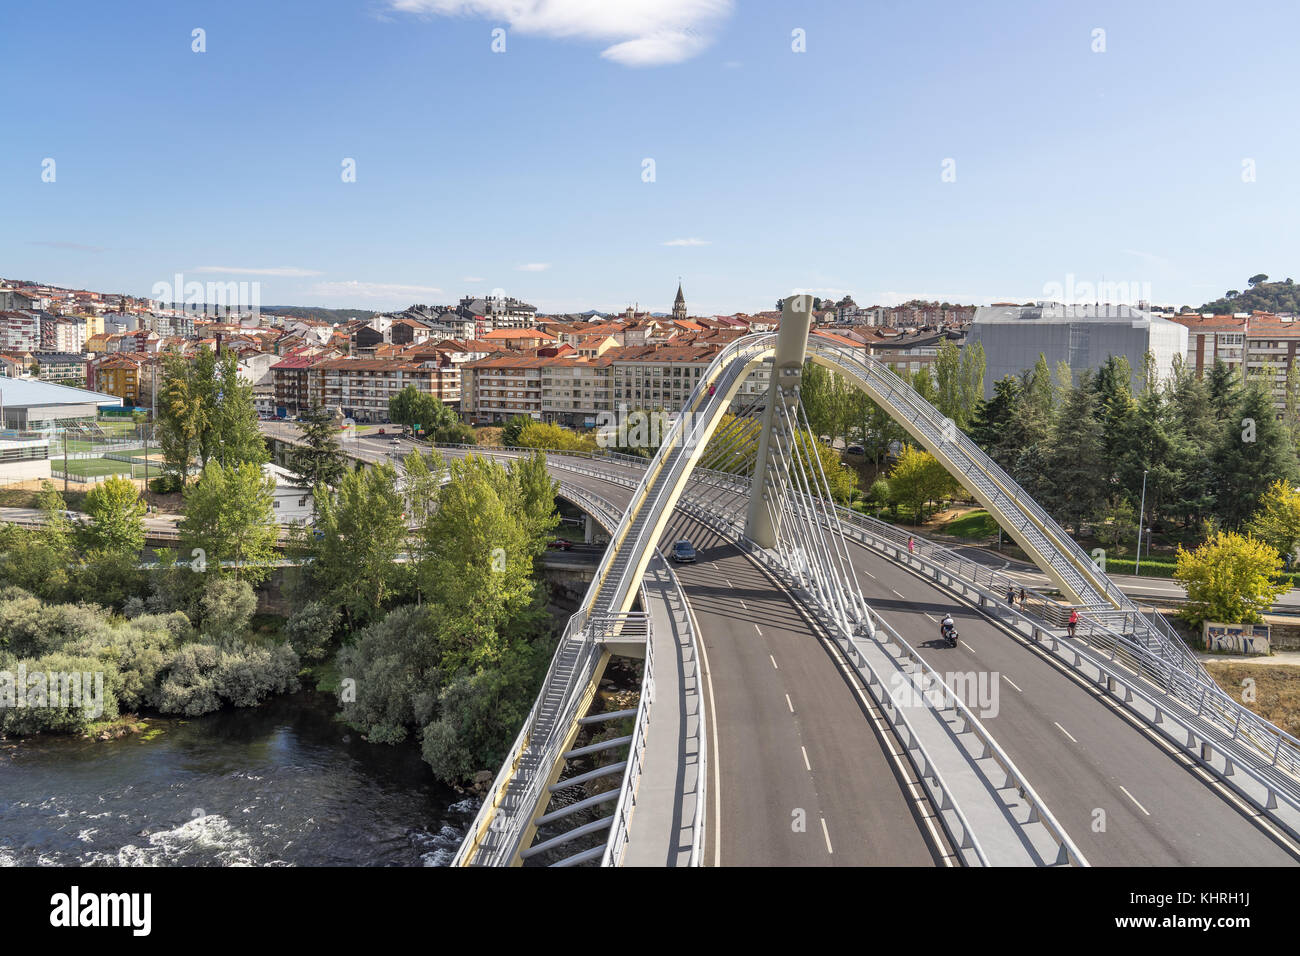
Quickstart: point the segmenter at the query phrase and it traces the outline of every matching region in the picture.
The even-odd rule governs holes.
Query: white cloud
[[[306,277],[322,275],[323,272],[292,267],[251,268],[241,267],[210,266],[202,266],[190,271],[200,274],[258,275],[265,276],[290,277]]]
[[[347,297],[373,299],[399,299],[411,296],[428,294],[439,295],[444,294],[442,289],[428,286],[362,282],[355,280],[317,283],[312,288],[312,295],[327,297]]]
[[[648,66],[678,63],[697,54],[711,43],[713,29],[732,12],[735,0],[388,0],[393,9],[414,14],[474,17],[506,23],[510,29],[521,33],[611,43],[600,56],[626,66]]]
[[[682,247],[691,246],[700,246],[709,245],[711,241],[698,238],[681,238],[667,241],[661,244],[665,246],[678,246]]]
[[[523,264],[517,267],[517,271],[532,272],[541,272],[549,269],[551,263],[530,263],[526,264]]]

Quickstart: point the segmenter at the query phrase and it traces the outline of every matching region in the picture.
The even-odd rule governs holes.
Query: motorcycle
[[[941,628],[941,635],[946,642],[948,647],[952,648],[956,646],[958,641],[958,634],[955,625],[950,628]]]

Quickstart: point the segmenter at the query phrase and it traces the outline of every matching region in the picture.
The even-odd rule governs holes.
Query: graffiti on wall
[[[1206,650],[1245,654],[1268,654],[1270,645],[1270,629],[1268,625],[1247,625],[1204,622],[1203,641]]]

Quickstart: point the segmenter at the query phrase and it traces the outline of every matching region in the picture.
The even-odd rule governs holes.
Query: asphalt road
[[[1134,727],[1111,701],[1075,681],[1045,657],[935,585],[862,546],[850,542],[850,553],[865,598],[939,672],[985,674],[987,687],[997,686],[997,715],[982,719],[1092,864],[1119,866],[1146,865],[1291,865],[1298,859],[1256,823],[1258,815],[1231,802],[1181,755],[1175,755]],[[938,621],[951,612],[961,634],[957,648],[949,648],[938,637]]]
[[[665,535],[666,543],[687,536],[701,552],[699,563],[678,570],[703,635],[714,725],[717,782],[711,781],[708,861],[725,865],[930,864],[940,860],[927,837],[926,806],[914,799],[913,780],[888,755],[897,745],[879,734],[865,698],[799,616],[798,607],[739,553],[679,513]],[[995,676],[997,714],[983,720],[1093,865],[1290,865],[1296,863],[1295,847],[1220,789],[1181,755],[1173,754],[1129,722],[1112,704],[980,614],[928,582],[859,545],[849,544],[864,596],[939,672]],[[582,482],[617,503],[627,500],[628,488],[565,473],[565,480]],[[957,620],[962,642],[950,650],[938,640],[938,620],[950,610]]]
[[[661,544],[689,537],[699,552],[697,563],[675,566],[699,629],[703,645],[711,740],[705,863],[726,866],[930,866],[943,863],[942,832],[900,748],[858,681],[813,634],[795,602],[778,589],[746,556],[680,512],[670,523]],[[558,471],[558,475],[623,505],[631,495],[628,487]]]

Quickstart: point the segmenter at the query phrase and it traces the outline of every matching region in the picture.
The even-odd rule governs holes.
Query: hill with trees
[[[1199,311],[1220,314],[1257,311],[1274,312],[1300,312],[1300,287],[1289,277],[1280,281],[1269,282],[1266,274],[1261,273],[1248,278],[1245,290],[1228,290],[1223,297],[1205,304]]]

